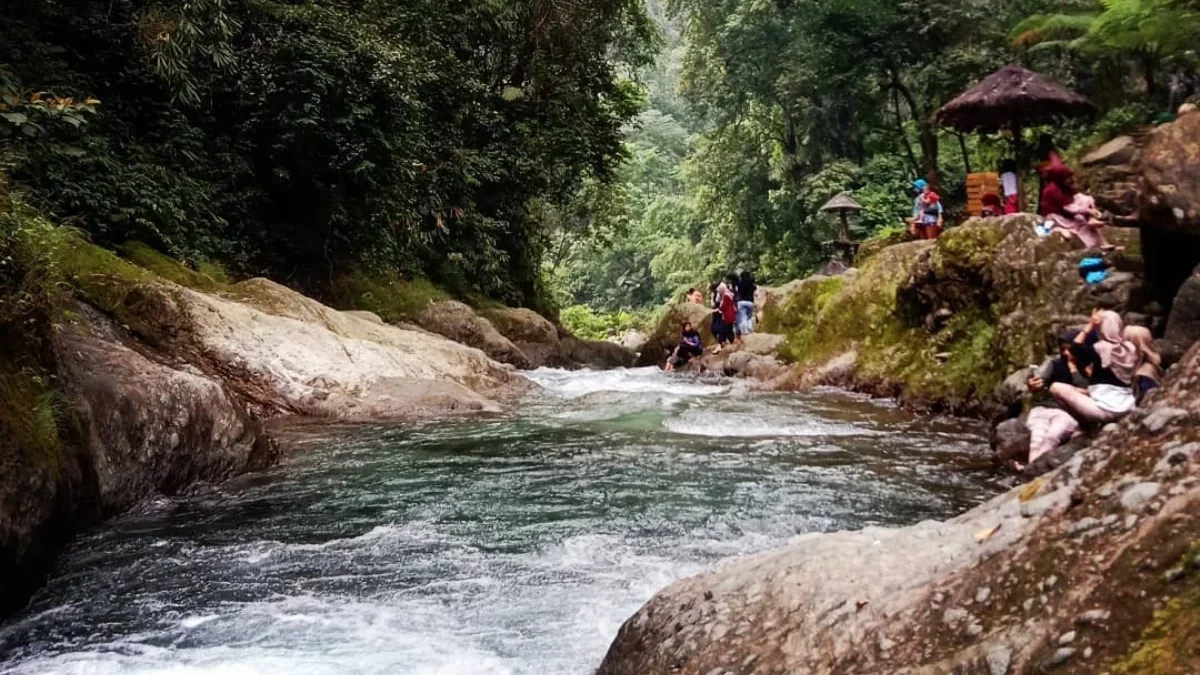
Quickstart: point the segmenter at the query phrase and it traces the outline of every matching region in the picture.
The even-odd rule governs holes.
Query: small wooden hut
[[[1022,132],[1026,127],[1058,122],[1067,118],[1082,116],[1094,112],[1095,108],[1084,96],[1048,78],[1016,65],[1009,65],[990,75],[938,110],[936,117],[939,123],[966,132],[977,131],[987,133],[1005,129],[1012,130],[1015,157],[1020,167],[1027,167],[1022,149]]]

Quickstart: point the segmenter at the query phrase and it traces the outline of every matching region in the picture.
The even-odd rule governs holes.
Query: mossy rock
[[[418,278],[406,280],[394,275],[371,274],[361,270],[355,270],[336,281],[331,294],[333,304],[337,309],[371,311],[390,324],[410,323],[431,303],[453,299],[451,294],[427,280]]]
[[[1186,578],[1180,582],[1182,587],[1162,608],[1156,611],[1152,621],[1126,655],[1107,669],[1113,675],[1173,675],[1181,673],[1196,673],[1200,667],[1200,541],[1180,561],[1179,568],[1185,570]]]
[[[194,270],[177,260],[152,248],[148,245],[137,241],[130,241],[119,246],[117,250],[121,257],[149,271],[162,278],[192,289],[210,292],[225,290],[228,284],[228,279],[223,269],[214,263],[209,263],[203,267],[220,277],[216,278],[199,270]]]

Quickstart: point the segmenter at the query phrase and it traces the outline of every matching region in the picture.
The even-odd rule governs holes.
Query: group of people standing
[[[710,330],[717,344],[713,348],[713,353],[719,353],[728,346],[741,343],[741,336],[753,333],[754,324],[756,284],[753,275],[748,271],[744,271],[739,275],[729,275],[725,281],[711,283],[710,288],[709,305],[711,309]],[[683,322],[678,343],[668,356],[665,369],[672,371],[703,354],[703,343],[700,335],[691,322]],[[689,288],[686,295],[687,302],[704,305],[704,296],[698,289]]]
[[[1084,329],[1068,332],[1060,337],[1058,355],[1040,367],[1033,367],[1027,385],[1033,396],[1032,407],[1026,419],[1030,434],[1030,447],[1028,457],[1008,458],[1019,470],[1068,441],[1083,428],[1113,422],[1132,412],[1145,396],[1156,387],[1162,376],[1160,355],[1154,346],[1150,330],[1137,326],[1125,326],[1120,314],[1107,310],[1095,310]]]

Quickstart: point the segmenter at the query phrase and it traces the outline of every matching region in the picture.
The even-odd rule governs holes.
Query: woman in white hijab
[[[1099,310],[1094,312],[1087,327],[1076,339],[1073,349],[1080,369],[1088,373],[1089,385],[1085,391],[1064,382],[1052,384],[1050,391],[1063,407],[1082,423],[1103,424],[1117,420],[1134,409],[1136,402],[1131,386],[1140,362],[1139,349],[1124,337],[1124,325],[1120,316],[1113,311]]]

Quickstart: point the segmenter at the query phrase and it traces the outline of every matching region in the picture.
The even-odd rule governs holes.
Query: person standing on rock
[[[1079,369],[1088,374],[1088,387],[1084,390],[1065,383],[1051,384],[1050,392],[1060,404],[1080,422],[1088,424],[1106,424],[1119,419],[1134,409],[1136,402],[1131,386],[1140,360],[1137,347],[1124,338],[1124,323],[1116,312],[1098,309],[1092,315],[1086,328],[1076,337],[1072,347]],[[1088,337],[1095,333],[1095,342],[1091,343]]]
[[[919,192],[914,202],[913,219],[910,228],[910,233],[914,238],[931,240],[937,239],[943,228],[943,207],[938,194],[932,190],[927,181],[923,179],[917,179],[912,186]]]
[[[735,337],[735,326],[737,315],[735,298],[727,284],[719,282],[713,292],[713,308],[712,331],[718,344],[713,348],[713,353],[720,353],[725,345],[734,343]]]
[[[753,332],[753,326],[755,310],[755,296],[757,288],[751,272],[743,270],[741,274],[737,286],[737,322],[739,335],[745,336]]]

